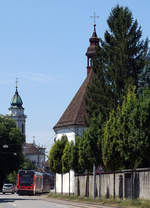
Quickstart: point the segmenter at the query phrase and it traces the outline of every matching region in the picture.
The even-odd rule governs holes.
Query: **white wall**
[[[36,164],[38,168],[43,168],[43,167],[45,160],[45,156],[43,155],[26,155],[25,157],[31,161],[35,163],[35,166]]]
[[[85,129],[85,127],[77,127],[71,126],[73,127],[63,128],[55,130],[55,136],[56,140],[58,139],[62,139],[60,138],[64,135],[68,136],[67,137],[69,142],[71,141],[75,141],[75,136],[79,135],[80,137]]]
[[[71,127],[66,128],[62,128],[55,130],[55,138],[56,140],[61,139],[63,135],[66,135],[68,139],[69,143],[71,141],[73,141],[75,142],[75,138],[78,134],[79,135],[81,136],[86,127],[69,126]],[[69,193],[69,173],[67,173],[63,175],[63,193]],[[61,193],[61,174],[56,174],[56,191],[57,193]],[[70,193],[74,193],[74,171],[71,170],[70,173]]]
[[[74,172],[72,169],[70,172],[70,184],[69,181],[69,173],[63,174],[63,193],[67,193],[68,195],[69,191],[69,185],[70,187],[70,193],[73,194],[74,192]],[[61,174],[56,174],[56,191],[57,193],[61,193]]]

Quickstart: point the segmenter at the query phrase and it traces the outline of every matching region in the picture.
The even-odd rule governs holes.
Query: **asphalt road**
[[[19,196],[16,194],[8,194],[2,195],[4,194],[0,193],[0,208],[109,208],[109,207],[98,205],[85,203],[73,202],[69,201],[59,200],[48,198],[45,196]]]

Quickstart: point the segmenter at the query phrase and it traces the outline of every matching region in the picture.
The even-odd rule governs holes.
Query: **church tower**
[[[25,127],[26,115],[24,113],[23,103],[21,98],[18,92],[18,88],[17,83],[16,81],[16,90],[14,95],[11,101],[11,107],[10,105],[8,116],[16,121],[16,124],[18,128],[19,128],[23,135],[24,134],[25,136]]]

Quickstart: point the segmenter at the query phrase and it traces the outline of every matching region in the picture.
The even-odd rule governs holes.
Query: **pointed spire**
[[[94,30],[91,38],[97,38],[96,28],[96,24],[92,25],[94,26]]]
[[[11,101],[11,106],[13,107],[24,108],[22,107],[23,103],[22,100],[18,92],[18,80],[16,77],[16,90],[14,95]]]

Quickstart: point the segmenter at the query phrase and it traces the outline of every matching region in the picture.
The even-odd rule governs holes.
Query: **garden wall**
[[[108,198],[112,197],[123,198],[133,198],[150,199],[150,168],[145,168],[147,169],[137,169],[133,171],[131,170],[117,171],[114,173],[103,173],[96,175],[96,196],[99,197],[104,197]],[[93,197],[93,175],[91,174],[89,175],[75,175],[74,186],[74,193],[79,196]]]

